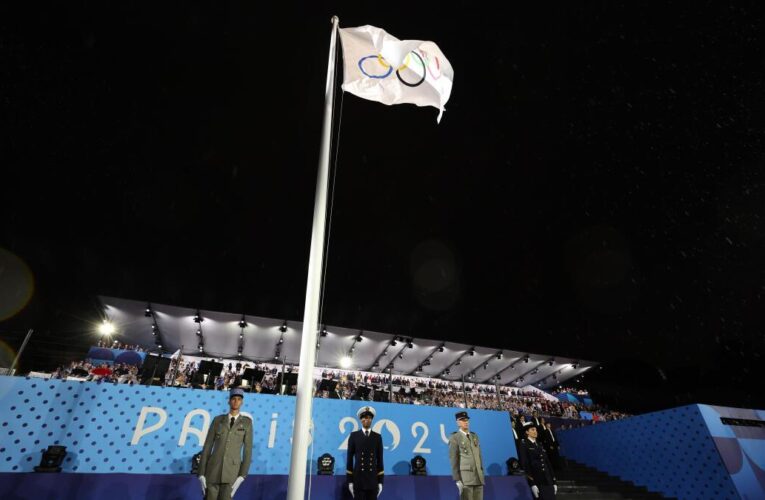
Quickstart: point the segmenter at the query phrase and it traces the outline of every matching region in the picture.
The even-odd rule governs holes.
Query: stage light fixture
[[[283,338],[280,338],[278,342],[279,345],[283,344],[284,340]]]
[[[444,347],[442,346],[441,345],[438,349],[439,354],[440,353],[443,353],[444,351]]]
[[[519,460],[515,457],[511,457],[507,462],[508,471],[508,475],[524,475],[525,473],[521,468]]]
[[[572,369],[577,369],[579,366],[579,364],[575,362],[576,363],[572,363],[571,366]]]
[[[285,320],[279,328],[279,331],[283,333],[287,331],[287,321]],[[324,336],[323,334],[322,336]]]
[[[501,351],[496,355],[496,359],[501,360],[503,359],[503,353]]]
[[[411,467],[411,475],[423,476],[427,475],[426,468],[426,459],[419,455],[417,455],[410,461]]]
[[[409,338],[411,339],[408,339],[407,344],[406,343],[407,348],[413,348],[413,339]]]
[[[391,343],[390,345],[395,347],[397,345],[397,341],[394,339]]]
[[[488,363],[486,363],[483,365],[483,369],[485,370],[488,369],[488,365],[489,367]]]
[[[145,317],[151,317],[152,315],[152,311],[150,303],[146,308],[145,311]]]
[[[455,362],[455,366],[459,366],[461,364],[461,360],[459,360]]]
[[[530,359],[529,355],[525,355],[523,359],[524,363],[528,363]]]
[[[243,329],[247,327],[248,325],[246,321],[245,316],[243,315],[241,320],[239,321],[238,326]]]
[[[360,331],[355,340],[357,341],[355,342],[362,342],[363,339],[362,332]]]
[[[443,375],[448,375],[450,374],[450,370],[448,369],[446,369],[443,373],[445,374]]]
[[[334,470],[335,460],[333,456],[328,453],[325,453],[318,458],[318,475],[334,475]]]
[[[40,464],[41,465],[33,467],[35,472],[61,472],[61,466],[67,453],[65,446],[55,445],[50,445],[41,453],[43,453]]]
[[[198,346],[198,350],[200,353],[204,351],[204,347],[203,344],[199,344]]]
[[[399,359],[403,359],[403,353],[399,353],[398,356]]]
[[[343,356],[340,360],[340,364],[341,368],[346,369],[350,368],[352,364],[352,359],[351,357],[346,355],[347,356]]]
[[[554,359],[552,359],[548,362],[548,366],[551,366],[551,368],[554,364]]]
[[[325,337],[329,334],[328,333],[325,327],[322,327],[321,332],[320,330],[320,335],[321,337]]]
[[[193,318],[193,320],[194,322],[199,324],[200,323],[204,320],[201,316],[199,310],[197,310],[195,315]]]

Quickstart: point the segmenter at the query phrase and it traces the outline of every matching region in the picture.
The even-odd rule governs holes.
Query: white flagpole
[[[313,391],[313,375],[315,362],[320,294],[324,254],[328,176],[330,157],[330,145],[332,126],[332,113],[335,87],[336,41],[339,19],[336,15],[332,19],[332,27],[326,85],[324,114],[318,176],[316,187],[310,254],[302,335],[293,434],[287,500],[303,500],[305,493],[307,454],[311,431],[311,423]]]

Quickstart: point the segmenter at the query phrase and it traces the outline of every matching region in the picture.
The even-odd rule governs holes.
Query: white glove
[[[349,483],[348,488],[352,497],[355,497],[354,491],[354,487],[353,483]]]
[[[458,489],[459,495],[461,495],[463,491],[464,487],[462,482],[461,481],[457,481],[456,484]]]
[[[531,488],[532,493],[534,497],[535,498],[539,498],[539,490],[538,486],[534,485]]]
[[[240,476],[235,481],[232,485],[231,492],[231,497],[233,497],[238,489],[240,487],[244,480],[244,478]]]
[[[377,496],[379,497],[383,489],[383,485],[380,483],[378,483],[378,491]]]
[[[206,479],[205,477],[200,475],[198,478],[200,482],[202,489],[203,495],[207,494],[206,493],[207,486],[206,483]]]
[[[554,489],[554,493],[557,494],[557,485],[553,485]]]

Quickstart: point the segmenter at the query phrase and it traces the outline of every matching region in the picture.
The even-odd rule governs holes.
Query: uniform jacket
[[[538,440],[534,443],[527,439],[522,439],[518,451],[520,465],[525,471],[529,486],[547,486],[556,484],[554,473],[546,452],[542,443]]]
[[[462,431],[456,431],[449,437],[449,455],[452,472],[452,476],[455,481],[460,481],[467,486],[476,486],[484,484],[484,473],[480,447],[480,443],[476,434],[471,431],[467,437]]]
[[[239,477],[246,477],[250,468],[253,443],[253,428],[251,419],[240,414],[235,423],[234,427],[230,429],[230,418],[228,414],[214,417],[206,437],[199,465],[199,475],[204,476],[209,484],[231,484]]]
[[[367,490],[377,490],[379,484],[383,483],[384,479],[383,445],[381,434],[370,430],[368,438],[361,429],[351,433],[348,440],[346,473],[349,481],[353,483],[355,488]]]

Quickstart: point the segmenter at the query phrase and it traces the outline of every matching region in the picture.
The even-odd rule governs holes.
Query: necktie
[[[365,436],[368,437],[369,437],[369,431],[367,430],[365,430]]]
[[[231,417],[230,422],[230,428],[234,428],[233,427],[235,423],[235,417]]]

